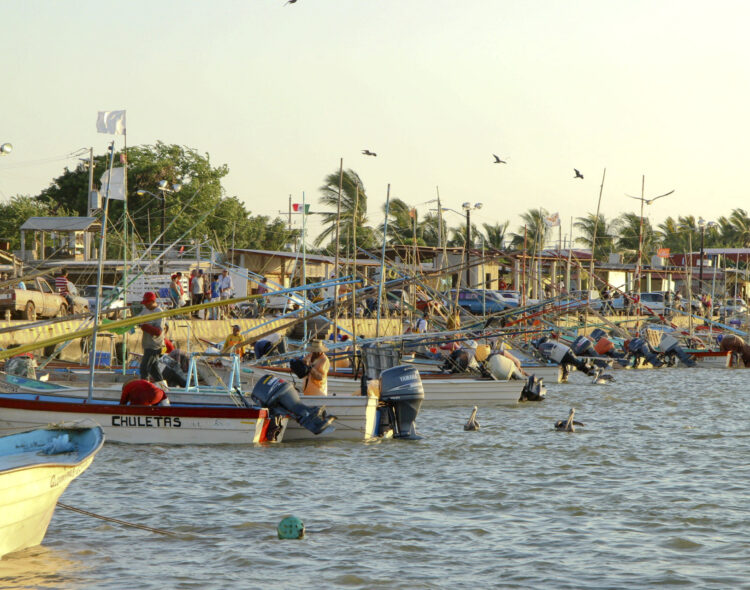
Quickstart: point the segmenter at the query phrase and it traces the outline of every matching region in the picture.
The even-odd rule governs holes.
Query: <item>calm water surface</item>
[[[43,545],[0,560],[0,587],[99,588],[431,588],[605,588],[679,586],[710,588],[750,587],[749,432],[748,371],[676,370],[619,372],[612,386],[590,386],[582,375],[573,375],[569,384],[550,386],[546,402],[509,408],[480,407],[481,432],[462,431],[471,406],[423,410],[419,422],[423,441],[291,443],[262,447],[144,447],[106,444],[89,470],[69,487],[61,501],[87,510],[177,532],[175,538],[122,528],[58,508]],[[301,517],[309,533],[303,541],[278,541],[274,527],[288,513]],[[570,406],[586,426],[571,434],[553,431],[553,421],[566,417]]]

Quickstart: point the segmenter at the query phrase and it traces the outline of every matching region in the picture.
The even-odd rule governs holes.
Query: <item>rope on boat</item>
[[[56,505],[67,510],[68,510],[95,518],[129,527],[136,528],[159,534],[170,536],[178,536],[176,533],[165,530],[129,522],[122,520],[104,516],[71,506],[58,501]]]

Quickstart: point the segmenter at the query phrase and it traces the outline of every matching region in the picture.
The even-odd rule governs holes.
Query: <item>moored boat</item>
[[[40,544],[44,538],[58,499],[72,481],[86,470],[103,444],[104,436],[101,427],[69,425],[36,430],[0,437],[0,556]]]

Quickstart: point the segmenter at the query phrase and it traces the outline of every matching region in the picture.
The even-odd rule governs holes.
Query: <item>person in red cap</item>
[[[143,332],[142,342],[143,354],[142,360],[140,366],[140,375],[141,379],[145,380],[151,377],[153,381],[158,382],[164,381],[158,362],[164,342],[164,318],[157,318],[141,324],[139,326]],[[143,297],[142,303],[144,308],[140,315],[147,315],[161,312],[162,310],[157,301],[155,292],[146,292]]]
[[[164,391],[148,381],[140,379],[136,379],[124,385],[122,390],[122,394],[120,400],[120,405],[170,405],[169,401]]]

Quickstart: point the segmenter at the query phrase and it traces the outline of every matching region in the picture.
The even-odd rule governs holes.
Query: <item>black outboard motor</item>
[[[270,375],[266,375],[256,383],[251,395],[252,399],[262,406],[268,408],[274,415],[285,415],[290,414],[300,425],[316,435],[326,432],[329,428],[333,428],[332,424],[336,417],[327,415],[325,407],[308,407],[300,401],[299,395],[291,383]]]
[[[424,398],[424,392],[421,379],[418,371],[415,367],[402,365],[381,371],[380,377],[381,383],[380,400],[384,407],[381,413],[380,426],[381,432],[389,428],[393,428],[394,438],[403,438],[415,440],[422,438],[416,433],[415,422]]]
[[[587,337],[582,335],[577,337],[573,342],[571,348],[574,354],[579,357],[582,356],[597,356],[597,355],[594,349],[593,342]]]
[[[543,383],[543,379],[535,377],[534,375],[530,375],[522,391],[519,401],[543,401],[546,396],[546,388]]]

